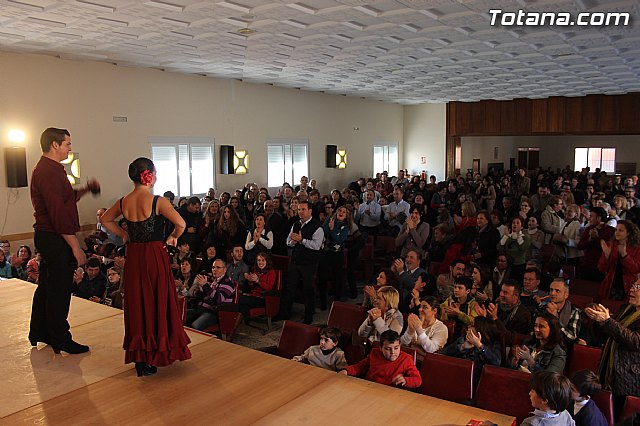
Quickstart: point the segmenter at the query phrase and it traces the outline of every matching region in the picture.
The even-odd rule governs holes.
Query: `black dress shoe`
[[[58,354],[62,351],[66,352],[70,354],[79,354],[88,352],[90,350],[88,346],[80,344],[70,339],[68,342],[61,346],[53,346],[54,353]]]
[[[138,377],[147,376],[149,376],[157,373],[157,367],[149,365],[143,362],[135,362],[135,367],[137,374]]]

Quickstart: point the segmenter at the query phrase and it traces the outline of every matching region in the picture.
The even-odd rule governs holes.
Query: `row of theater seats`
[[[518,424],[532,412],[529,396],[531,374],[523,372],[489,365],[484,367],[478,384],[473,383],[474,365],[472,361],[455,358],[439,354],[418,354],[414,349],[402,347],[404,351],[412,355],[420,371],[423,380],[422,385],[418,390],[422,394],[459,403],[468,403],[473,400],[474,405],[480,408],[516,417]],[[360,347],[352,341],[352,336],[367,315],[362,307],[346,303],[334,302],[331,308],[327,325],[342,329],[344,336],[340,346],[344,351],[349,364],[356,363],[365,356]],[[310,346],[318,344],[320,328],[294,322],[285,321],[278,346],[273,351],[276,355],[288,359],[300,354]],[[601,349],[576,345],[569,359],[566,374],[585,368],[597,370]],[[611,426],[614,424],[612,395],[609,391],[602,391],[594,400],[606,416]],[[624,418],[640,410],[640,398],[628,397],[621,418]]]

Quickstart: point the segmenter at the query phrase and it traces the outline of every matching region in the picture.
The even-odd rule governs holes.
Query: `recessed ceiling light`
[[[247,36],[256,33],[256,30],[255,30],[251,28],[242,28],[237,31],[238,33]]]
[[[255,19],[256,17],[255,15],[251,14],[243,14],[245,15],[241,15],[241,17],[242,19],[251,21]]]

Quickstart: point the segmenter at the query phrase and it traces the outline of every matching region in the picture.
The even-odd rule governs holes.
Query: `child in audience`
[[[401,350],[399,334],[395,331],[390,329],[380,334],[380,339],[381,347],[373,349],[367,358],[352,366],[348,366],[345,370],[341,370],[339,374],[346,374],[352,376],[365,377],[367,380],[387,385],[410,388],[418,388],[422,383],[422,379],[415,365],[411,356]]]
[[[337,345],[340,339],[342,334],[339,329],[332,327],[324,327],[320,333],[320,344],[312,346],[305,350],[303,354],[292,358],[294,361],[306,363],[318,367],[334,371],[340,371],[347,368],[347,364],[344,353]]]
[[[565,377],[557,373],[550,371],[540,371],[533,374],[531,381],[531,389],[529,393],[530,400],[534,409],[533,416],[526,418],[519,426],[575,426],[576,424],[566,409],[571,401],[571,395],[572,389],[571,382]],[[481,425],[486,426],[497,426],[488,420]]]
[[[552,426],[575,426],[575,422],[565,408],[568,406],[571,399],[571,382],[565,377],[557,373],[550,371],[539,371],[532,376],[531,387],[529,394],[532,405],[534,409],[533,416],[525,419],[520,426]]]
[[[608,422],[603,414],[591,398],[601,391],[602,388],[598,377],[592,370],[584,369],[575,372],[571,377],[571,381],[573,385],[572,394],[573,403],[569,406],[568,410],[575,422],[577,426],[608,426]]]

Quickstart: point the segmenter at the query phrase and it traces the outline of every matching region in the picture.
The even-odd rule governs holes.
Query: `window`
[[[214,144],[212,139],[208,138],[184,137],[152,137],[150,139],[151,155],[157,170],[157,181],[154,187],[154,194],[162,194],[167,191],[171,191],[179,197],[206,193],[209,188],[215,188]]]
[[[390,175],[394,175],[398,170],[398,150],[397,145],[378,145],[373,147],[373,176],[384,171],[388,171]]]
[[[267,143],[268,187],[280,187],[285,181],[294,186],[299,182],[302,176],[309,176],[308,155],[308,140],[294,139],[268,139]]]
[[[575,170],[581,170],[582,168],[589,167],[591,171],[595,171],[596,167],[608,173],[615,173],[615,156],[616,148],[575,148]]]

